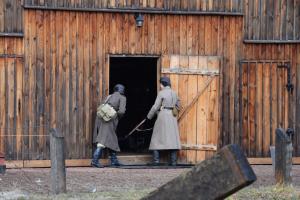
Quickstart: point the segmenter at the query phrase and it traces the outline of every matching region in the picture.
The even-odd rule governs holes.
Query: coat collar
[[[171,89],[170,86],[167,86],[163,88],[163,90],[170,89]]]

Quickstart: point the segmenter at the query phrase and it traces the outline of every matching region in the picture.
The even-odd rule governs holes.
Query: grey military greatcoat
[[[115,151],[120,151],[118,140],[116,133],[117,126],[120,118],[125,112],[126,110],[126,97],[118,92],[114,92],[109,98],[107,103],[109,103],[117,112],[117,117],[107,122],[97,116],[96,118],[95,125],[93,133],[93,143],[99,143],[110,149],[114,150]]]
[[[179,100],[177,94],[168,86],[159,92],[155,102],[147,116],[148,119],[152,119],[156,114],[158,115],[154,127],[150,145],[149,150],[163,150],[180,149],[181,147],[177,118],[173,116],[171,108],[175,106],[179,107]],[[170,109],[163,109],[168,108]]]

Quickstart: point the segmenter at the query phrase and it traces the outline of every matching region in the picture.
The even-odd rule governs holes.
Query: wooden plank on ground
[[[159,199],[172,199],[176,200],[183,199],[204,199],[202,200],[224,199],[240,189],[256,181],[256,176],[243,153],[237,145],[228,145],[219,151],[215,156],[208,160],[201,162],[189,171],[177,177],[159,188],[155,190],[145,197],[143,198],[144,200]],[[210,179],[212,175],[215,179]]]

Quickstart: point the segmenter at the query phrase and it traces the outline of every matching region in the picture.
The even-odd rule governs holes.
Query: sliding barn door
[[[241,114],[242,118],[241,142],[243,148],[249,157],[262,157],[270,155],[269,149],[270,145],[275,145],[275,129],[281,127],[285,129],[288,128],[289,101],[288,99],[289,93],[286,87],[287,83],[287,67],[289,63],[282,62],[260,61],[252,62],[254,61],[244,61],[241,65],[240,77],[241,91],[241,107],[242,105]]]
[[[210,56],[192,56],[171,55],[162,57],[162,76],[170,76],[172,87],[177,93],[181,101],[182,108],[179,114],[178,118],[182,148],[180,152],[180,162],[185,163],[195,163],[203,160],[211,156],[216,150],[219,136],[220,122],[220,115],[219,111],[220,107],[219,75],[220,63],[220,57]]]

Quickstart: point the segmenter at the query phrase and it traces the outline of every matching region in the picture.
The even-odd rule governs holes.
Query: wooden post
[[[54,194],[65,193],[66,191],[66,177],[65,162],[64,141],[64,137],[60,132],[55,129],[51,129],[50,132],[50,147],[51,167],[51,189]]]
[[[198,199],[199,200],[206,200],[223,199],[246,186],[252,184],[256,179],[256,177],[244,154],[238,145],[233,144],[224,147],[211,158],[200,163],[187,172],[172,180],[151,193],[142,199],[147,200],[166,199],[179,200],[183,199],[188,200]]]
[[[3,153],[0,153],[0,174],[4,174],[6,170],[5,159],[5,157]]]
[[[291,173],[292,167],[292,152],[293,150],[292,143],[291,139],[282,128],[277,128],[279,129],[276,129],[275,152],[275,176],[276,182],[277,184],[281,184],[288,185],[292,183]]]

